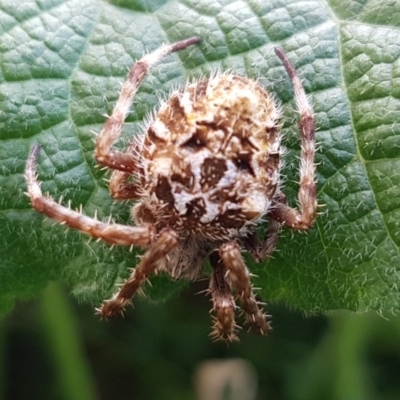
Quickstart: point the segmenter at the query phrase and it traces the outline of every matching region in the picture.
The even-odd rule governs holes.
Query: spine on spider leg
[[[315,158],[315,123],[312,108],[308,100],[303,86],[294,66],[287,57],[284,51],[280,48],[275,48],[275,52],[282,62],[291,80],[294,92],[296,104],[300,115],[299,127],[301,134],[301,153],[300,176],[300,182],[299,199],[302,217],[307,226],[310,226],[315,219],[317,207],[316,192],[315,169],[314,156]]]
[[[134,166],[130,169],[128,164],[132,164],[127,157],[123,157],[120,153],[112,149],[113,144],[121,134],[122,126],[129,112],[132,105],[133,99],[142,81],[150,68],[170,53],[178,51],[200,42],[200,38],[196,37],[192,37],[169,45],[164,45],[155,51],[144,56],[133,65],[130,70],[127,79],[123,85],[119,97],[112,113],[108,118],[104,126],[97,139],[96,148],[96,159],[103,164],[112,167],[118,167],[117,169],[130,171]],[[120,158],[120,162],[111,161]]]

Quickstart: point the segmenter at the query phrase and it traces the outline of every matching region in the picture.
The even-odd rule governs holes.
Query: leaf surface
[[[87,236],[54,224],[33,210],[23,193],[26,189],[23,174],[28,152],[34,142],[42,145],[38,169],[43,190],[77,208],[82,203],[85,214],[105,218],[111,215],[118,222],[129,223],[130,204],[112,202],[104,180],[105,172],[95,168],[93,131],[99,132],[105,120],[104,114],[111,112],[128,69],[146,51],[155,50],[162,42],[171,42],[195,35],[203,37],[203,43],[167,57],[147,76],[138,93],[124,129],[124,138],[128,139],[140,131],[143,120],[171,90],[187,80],[206,75],[216,70],[230,70],[260,80],[284,105],[284,141],[287,148],[284,190],[292,206],[296,206],[299,156],[299,136],[292,89],[285,71],[272,49],[281,45],[295,65],[313,104],[318,128],[318,202],[325,205],[313,228],[305,234],[284,230],[273,259],[258,265],[248,259],[248,265],[259,277],[256,282],[262,296],[271,301],[283,301],[308,313],[343,308],[354,310],[399,311],[400,223],[400,1],[285,0],[252,1],[210,0],[154,1],[26,0],[20,4],[0,0],[0,313],[11,308],[14,300],[30,297],[46,286],[49,280],[64,279],[78,298],[95,303],[112,294],[115,283],[122,280],[136,263],[136,255],[123,248],[112,248],[100,243],[88,242]],[[151,291],[154,298],[165,298],[185,283],[158,277]]]

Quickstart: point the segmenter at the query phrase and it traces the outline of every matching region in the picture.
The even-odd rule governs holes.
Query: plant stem
[[[90,368],[88,364],[84,353],[78,328],[75,317],[61,286],[57,283],[51,282],[44,292],[41,301],[41,308],[43,319],[43,323],[49,344],[49,349],[53,357],[56,373],[64,400],[95,400],[97,396],[95,394],[95,385],[92,378]]]

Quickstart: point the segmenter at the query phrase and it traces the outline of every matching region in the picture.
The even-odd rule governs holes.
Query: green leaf
[[[19,4],[0,0],[0,277],[0,312],[4,313],[11,308],[13,301],[30,297],[46,286],[49,280],[63,279],[80,299],[95,303],[112,293],[115,284],[125,278],[136,262],[136,255],[123,248],[112,249],[101,243],[88,243],[85,235],[54,224],[32,209],[27,197],[23,174],[28,152],[34,142],[42,145],[38,170],[43,190],[77,208],[82,203],[85,214],[105,218],[111,214],[117,222],[129,223],[130,204],[112,202],[107,190],[104,171],[95,168],[93,131],[98,132],[114,105],[128,69],[144,52],[154,50],[162,43],[197,35],[203,38],[203,43],[167,57],[154,68],[141,86],[124,130],[125,140],[137,133],[145,116],[157,106],[159,96],[166,96],[170,90],[188,79],[227,69],[261,80],[283,103],[285,144],[288,148],[283,174],[286,182],[284,189],[292,205],[296,206],[298,173],[299,136],[292,89],[286,73],[273,51],[274,46],[282,46],[296,67],[314,107],[318,133],[318,202],[325,205],[313,228],[306,235],[284,229],[274,258],[259,265],[248,259],[248,265],[259,277],[256,282],[262,296],[269,301],[281,301],[308,312],[325,311],[342,308],[354,310],[398,311],[400,275],[400,40],[400,1],[394,1],[290,0],[250,1],[170,0],[116,0],[109,2],[89,0],[26,0]],[[165,298],[184,284],[160,277],[154,281],[153,297]]]

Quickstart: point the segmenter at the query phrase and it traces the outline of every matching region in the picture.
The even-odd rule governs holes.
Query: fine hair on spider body
[[[280,188],[281,147],[280,110],[270,93],[253,80],[233,74],[221,74],[193,83],[173,92],[139,137],[134,138],[125,153],[116,149],[113,145],[119,137],[137,91],[149,69],[167,55],[199,43],[199,38],[193,37],[169,45],[165,45],[139,59],[131,68],[112,113],[108,118],[96,141],[95,156],[98,163],[113,170],[109,186],[111,196],[115,199],[136,201],[132,208],[133,226],[102,222],[57,203],[50,197],[42,194],[36,173],[36,162],[40,149],[39,145],[33,145],[27,162],[25,174],[30,199],[34,208],[59,222],[111,244],[142,247],[146,250],[131,275],[111,298],[105,301],[96,311],[107,319],[123,311],[133,296],[154,272],[163,271],[175,279],[198,279],[204,274],[204,264],[208,258],[212,268],[209,290],[213,305],[214,319],[211,336],[225,341],[237,340],[237,326],[235,320],[236,296],[243,311],[246,325],[258,334],[266,334],[270,328],[269,317],[255,297],[250,274],[241,254],[243,248],[258,262],[267,259],[274,250],[282,226],[297,230],[309,230],[315,219],[317,206],[314,157],[315,149],[315,130],[313,112],[296,71],[282,49],[276,47],[275,52],[284,66],[291,81],[300,118],[299,123],[301,146],[300,177],[298,199],[299,209],[290,208]],[[266,219],[269,223],[263,238],[257,237],[256,228]]]

